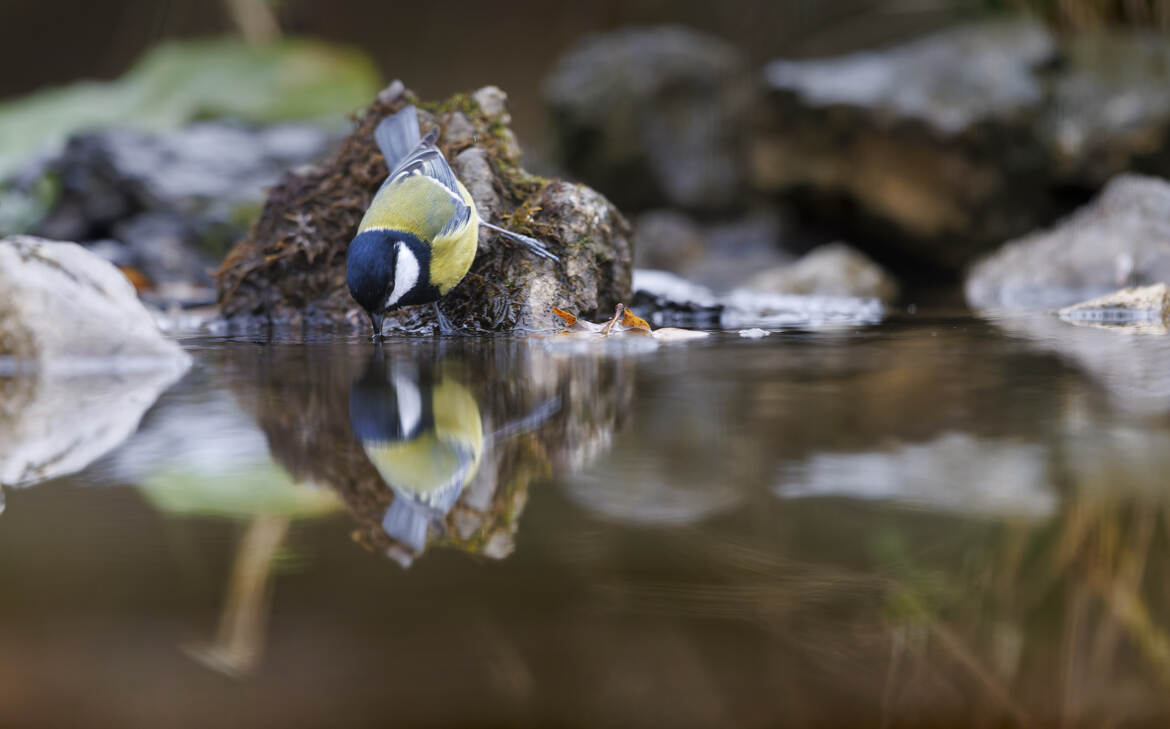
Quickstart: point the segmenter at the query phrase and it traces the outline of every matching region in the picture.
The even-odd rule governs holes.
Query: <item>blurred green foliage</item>
[[[379,89],[379,76],[372,62],[359,52],[304,39],[283,39],[259,46],[250,46],[237,38],[222,38],[164,43],[150,52],[120,79],[109,82],[80,82],[64,87],[44,90],[0,105],[0,178],[12,172],[23,162],[62,143],[72,133],[85,129],[115,125],[149,129],[165,129],[203,118],[228,117],[258,122],[312,118],[349,111],[369,102]]]
[[[162,511],[171,514],[245,518],[260,515],[306,518],[327,514],[339,508],[341,504],[332,490],[293,482],[286,471],[268,462],[238,474],[211,477],[206,474],[176,471],[155,474],[138,486],[150,503]]]

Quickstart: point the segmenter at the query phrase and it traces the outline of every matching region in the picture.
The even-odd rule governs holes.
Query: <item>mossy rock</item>
[[[421,103],[397,81],[378,95],[334,157],[311,169],[288,174],[271,193],[260,219],[247,237],[229,253],[217,274],[218,300],[222,313],[231,320],[295,324],[369,326],[345,285],[345,254],[360,219],[389,170],[372,137],[378,122],[410,103],[418,105],[423,134],[438,126],[440,147],[477,203],[481,219],[540,238],[561,258],[559,264],[540,259],[484,228],[480,232],[479,249],[469,274],[440,304],[449,318],[465,331],[494,332],[554,328],[554,305],[591,316],[607,313],[630,294],[632,259],[630,227],[618,210],[600,194],[582,185],[536,177],[519,166],[520,150],[511,131],[503,93],[492,86],[436,104]],[[384,331],[428,331],[434,323],[431,308],[426,306],[391,311]]]

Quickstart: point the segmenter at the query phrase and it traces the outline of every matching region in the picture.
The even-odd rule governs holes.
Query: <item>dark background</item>
[[[277,5],[277,14],[284,33],[313,36],[359,48],[372,58],[386,79],[400,78],[424,98],[439,98],[494,83],[509,93],[517,132],[526,141],[540,143],[545,139],[545,119],[539,98],[540,82],[557,56],[586,34],[632,25],[678,23],[730,40],[756,65],[772,57],[832,54],[895,41],[952,22],[964,9],[956,0],[792,0],[784,3],[759,0],[684,0],[599,0],[592,2],[549,2],[545,0],[451,0],[441,3],[370,0],[288,0]],[[111,79],[126,70],[143,52],[161,40],[231,32],[235,29],[224,4],[215,0],[52,0],[0,0],[0,27],[5,29],[0,47],[0,99],[84,78]]]

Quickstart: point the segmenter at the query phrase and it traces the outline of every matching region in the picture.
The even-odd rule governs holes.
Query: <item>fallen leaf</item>
[[[616,335],[626,335],[649,336],[659,341],[679,341],[709,336],[707,332],[668,327],[657,330],[653,330],[647,321],[636,315],[620,302],[616,307],[614,316],[603,324],[586,321],[569,312],[554,307],[552,311],[568,325],[557,333],[561,335],[595,337],[608,337]]]

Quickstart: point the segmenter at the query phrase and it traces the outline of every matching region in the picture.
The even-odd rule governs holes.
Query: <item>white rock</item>
[[[69,374],[186,369],[190,360],[177,343],[162,336],[150,312],[141,304],[132,285],[112,264],[74,243],[57,242],[26,236],[14,236],[0,239],[0,359],[0,372],[38,372],[46,374]]]
[[[78,471],[122,442],[135,431],[142,416],[162,392],[185,372],[191,360],[175,342],[165,338],[125,277],[112,264],[77,245],[17,235],[0,240],[0,376],[0,438],[0,484],[25,485]]]

